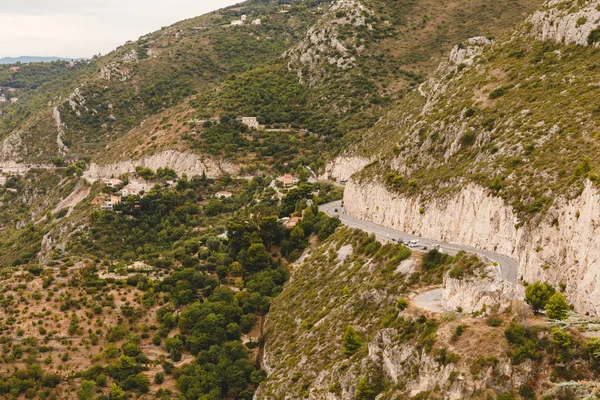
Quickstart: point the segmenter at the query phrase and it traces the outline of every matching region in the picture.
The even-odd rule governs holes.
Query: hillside
[[[122,46],[109,55],[91,60],[88,65],[60,80],[47,83],[25,101],[7,107],[0,119],[0,135],[5,139],[2,148],[2,161],[48,164],[54,159],[76,160],[88,156],[102,163],[138,158],[170,148],[204,154],[208,144],[185,141],[188,136],[196,136],[203,131],[195,122],[218,117],[223,114],[257,116],[262,124],[307,129],[325,138],[329,152],[335,152],[342,137],[357,129],[371,126],[393,104],[398,102],[430,73],[454,44],[477,34],[495,36],[509,29],[535,8],[536,2],[437,2],[422,1],[393,3],[374,0],[368,2],[342,1],[332,3],[325,1],[295,2],[283,10],[277,2],[250,1],[234,7],[173,25]],[[168,143],[112,152],[113,144],[142,142],[163,135]],[[231,26],[243,15],[247,15],[247,24],[240,26]],[[231,158],[229,154],[208,148],[210,154]]]
[[[599,282],[600,216],[598,125],[600,0],[397,0],[252,0],[163,28],[89,61],[0,66],[0,89],[6,98],[0,108],[0,398],[245,400],[538,399],[597,398],[600,392]],[[519,280],[506,280],[494,254],[509,258]],[[357,225],[381,236],[340,226],[355,216]],[[423,241],[405,244],[408,234]]]
[[[441,315],[423,310],[406,299],[411,295],[438,281],[441,275],[457,276],[464,288],[471,286],[465,275],[453,273],[470,259],[466,255],[447,264],[392,244],[382,245],[362,232],[340,229],[326,242],[312,248],[292,268],[292,278],[274,303],[267,318],[264,366],[269,375],[257,392],[256,399],[493,399],[555,399],[592,397],[597,389],[598,369],[585,354],[587,343],[597,343],[583,336],[591,333],[583,324],[576,328],[561,330],[540,320],[520,316],[515,306],[500,314],[493,312],[499,305],[491,302],[474,313],[448,312]],[[561,351],[560,337],[569,342]]]
[[[497,249],[521,262],[523,281],[548,280],[557,285],[562,281],[579,310],[597,314],[594,297],[597,253],[595,222],[597,205],[599,164],[597,95],[599,77],[597,67],[598,2],[551,2],[511,33],[491,42],[484,38],[473,38],[454,48],[449,58],[428,81],[363,135],[359,142],[350,146],[347,155],[358,161],[342,172],[346,179],[355,172],[352,185],[346,190],[346,202],[353,213],[410,231],[489,249]],[[341,159],[336,164],[343,166],[349,164]],[[576,269],[578,278],[570,275]]]

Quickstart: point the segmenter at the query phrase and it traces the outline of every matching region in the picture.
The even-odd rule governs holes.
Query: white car
[[[418,246],[420,242],[419,240],[412,240],[408,242],[408,247],[413,248],[419,247]]]

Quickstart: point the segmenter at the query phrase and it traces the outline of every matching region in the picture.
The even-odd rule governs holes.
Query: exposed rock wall
[[[204,172],[208,177],[213,178],[217,177],[224,173],[235,174],[239,173],[239,168],[233,164],[208,157],[202,158],[198,155],[190,153],[184,153],[171,150],[148,156],[136,161],[130,160],[105,165],[91,164],[89,170],[85,172],[84,177],[89,180],[93,181],[104,178],[117,177],[122,174],[135,172],[135,168],[139,166],[150,168],[154,170],[167,167],[173,169],[180,175],[186,173],[190,178],[195,175],[200,175]]]
[[[348,181],[353,174],[361,170],[371,162],[368,158],[353,156],[341,156],[328,163],[325,170],[325,173],[320,176],[321,179],[334,179],[337,181]]]
[[[461,310],[465,313],[483,312],[483,314],[494,312],[502,313],[513,308],[514,303],[524,298],[524,288],[501,278],[498,266],[489,265],[486,269],[484,274],[479,274],[476,276],[466,277],[462,279],[453,278],[448,274],[445,275],[441,298],[441,304],[444,309],[449,310]]]
[[[553,41],[557,43],[575,44],[587,46],[590,32],[600,26],[600,2],[596,0],[580,2],[586,5],[576,9],[563,6],[566,2],[563,0],[552,0],[547,3],[545,8],[535,13],[529,19],[531,27],[531,32],[536,39],[547,41]]]
[[[406,232],[446,242],[467,245],[504,254],[518,260],[520,268],[519,275],[528,283],[537,280],[548,281],[556,286],[561,282],[566,284],[566,294],[579,312],[600,315],[600,233],[600,195],[591,182],[587,183],[581,195],[573,200],[558,199],[552,209],[542,218],[521,226],[515,212],[499,198],[491,195],[486,189],[470,184],[451,197],[424,202],[421,198],[404,197],[390,192],[381,184],[361,184],[351,180],[347,185],[344,197],[344,204],[350,215]]]

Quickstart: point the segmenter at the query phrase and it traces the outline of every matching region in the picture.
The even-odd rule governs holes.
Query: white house
[[[217,198],[223,199],[224,198],[231,198],[233,195],[233,193],[225,191],[220,191],[216,193],[215,196]]]
[[[233,20],[235,21],[231,21],[231,25],[233,26],[237,26],[245,24],[244,23],[244,21],[240,20]]]
[[[122,196],[125,197],[132,195],[133,196],[139,196],[142,191],[146,191],[146,186],[145,184],[137,183],[132,183],[122,189]]]
[[[246,21],[247,19],[247,15],[242,15],[241,18],[242,21]]]
[[[242,117],[242,123],[248,126],[249,128],[254,129],[258,129],[259,127],[259,123],[257,117]]]
[[[7,179],[5,175],[1,174],[0,175],[0,186],[2,186],[6,184]]]
[[[6,95],[0,95],[0,103],[5,103],[7,100],[5,96]]]
[[[255,25],[261,25],[262,22],[261,19],[256,19],[252,21],[252,24]]]
[[[112,178],[110,179],[105,179],[104,182],[106,186],[112,187],[116,187],[122,184],[123,183],[120,179]]]
[[[19,99],[15,97],[11,98],[11,103],[13,103],[13,104],[18,102]]]

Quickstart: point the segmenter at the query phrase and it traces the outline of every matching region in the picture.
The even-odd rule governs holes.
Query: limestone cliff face
[[[352,156],[342,156],[335,159],[328,164],[325,169],[325,173],[321,175],[320,179],[333,179],[339,182],[342,181],[348,181],[353,174],[361,170],[370,163],[370,159],[364,157]]]
[[[344,197],[344,204],[350,215],[403,231],[446,242],[472,246],[501,253],[516,259],[520,266],[519,276],[525,281],[531,282],[537,280],[548,281],[556,286],[561,282],[566,284],[566,294],[579,312],[600,315],[600,207],[600,195],[589,181],[580,196],[572,200],[558,199],[552,209],[543,218],[522,226],[512,209],[500,198],[493,196],[484,188],[470,184],[451,197],[437,199],[426,202],[419,197],[403,197],[390,192],[383,185],[350,181],[347,186]]]
[[[441,292],[441,304],[444,309],[453,311],[460,310],[465,313],[469,314],[479,312],[483,315],[494,312],[499,313],[503,313],[508,310],[513,310],[515,303],[524,298],[524,288],[501,278],[499,267],[489,264],[483,273],[459,279],[451,277],[450,274],[446,274],[444,278],[443,288]]]
[[[173,169],[180,175],[186,173],[190,178],[194,175],[202,175],[203,171],[209,178],[214,178],[224,173],[235,174],[239,173],[239,168],[232,164],[227,162],[208,157],[203,158],[195,154],[169,150],[163,152],[147,156],[139,160],[129,160],[105,165],[91,164],[89,170],[85,172],[84,177],[92,181],[104,178],[117,177],[122,174],[135,172],[135,168],[139,166],[150,168],[154,170],[167,167]]]
[[[565,7],[565,2],[562,0],[552,0],[547,3],[545,8],[535,13],[529,20],[532,35],[538,40],[553,41],[557,43],[574,44],[588,46],[588,38],[591,32],[600,26],[600,10],[598,7],[600,4],[597,0],[577,2],[584,5],[575,10],[570,6]]]

